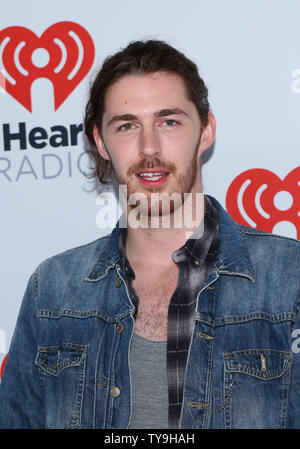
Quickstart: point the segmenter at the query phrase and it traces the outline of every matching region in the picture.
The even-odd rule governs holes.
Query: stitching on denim
[[[249,314],[237,316],[228,316],[217,319],[216,320],[210,319],[210,317],[196,311],[195,316],[195,320],[200,321],[213,327],[216,327],[228,324],[232,324],[248,322],[256,319],[260,319],[265,320],[269,322],[276,323],[284,321],[289,321],[296,322],[296,314],[293,312],[285,312],[278,314],[271,315],[264,312],[253,312]]]
[[[98,387],[107,388],[108,384],[108,379],[104,378],[104,377],[100,379],[95,379],[92,377],[87,379],[87,384],[90,386],[94,387],[95,390],[97,386]],[[94,425],[94,429],[95,427],[95,423],[93,423]]]
[[[207,342],[209,346],[209,352],[208,357],[209,363],[207,372],[206,391],[206,399],[209,404],[209,399],[213,382],[212,380],[213,376],[213,372],[214,350],[214,335],[209,335],[205,333],[200,332],[201,335],[205,335]],[[208,291],[212,305],[212,310],[215,315],[216,307],[216,297],[217,293],[215,289]],[[206,410],[207,413],[204,413],[205,417],[206,427],[209,417],[208,412],[209,414],[210,410],[208,407]]]
[[[86,362],[86,353],[84,353],[82,360],[81,358],[81,362],[83,361],[82,367],[79,365],[81,368],[81,370],[79,375],[78,388],[76,396],[76,408],[70,424],[65,427],[68,428],[73,428],[81,426],[82,412],[83,399],[84,391],[85,380]]]
[[[252,283],[254,283],[256,282],[256,278],[254,274],[254,277],[251,276],[246,273],[242,272],[236,272],[238,271],[233,272],[226,270],[219,269],[217,266],[218,274],[228,275],[239,276],[249,279]]]
[[[237,373],[251,376],[261,380],[262,381],[268,381],[280,378],[286,373],[288,366],[287,361],[284,361],[284,362],[283,366],[276,370],[269,370],[266,374],[262,375],[258,370],[254,368],[248,367],[244,369],[232,369],[226,368],[227,372],[230,373]]]
[[[242,226],[244,225],[239,225],[243,228],[243,232],[250,235],[264,236],[269,237],[273,237],[281,239],[289,240],[293,242],[298,242],[296,243],[300,244],[300,241],[293,238],[281,235],[279,235],[262,231],[260,230],[250,229],[247,227]]]
[[[45,347],[45,346],[38,347],[38,351],[35,360],[35,365],[44,371],[49,374],[57,377],[61,372],[61,371],[70,367],[79,366],[81,365],[82,361],[86,355],[87,345],[81,345],[69,343],[62,343],[59,345],[49,346]],[[67,349],[76,351],[80,357],[76,362],[67,360],[61,365],[59,370],[57,369],[59,366],[58,364],[56,368],[49,365],[40,360],[42,354],[51,354],[55,355],[57,351],[60,355],[60,351],[69,350]]]
[[[122,335],[115,332],[114,333],[114,340],[113,344],[111,362],[110,379],[111,381],[110,386],[115,386],[115,363],[116,355],[120,340],[121,336]],[[113,416],[113,410],[115,398],[111,397],[110,398],[109,407],[107,419],[107,424],[108,428],[111,428],[111,424]]]
[[[129,349],[127,352],[127,361],[129,370],[129,374],[130,392],[130,414],[127,428],[129,428],[131,423],[132,415],[132,376],[130,360],[130,352],[131,344],[134,332],[134,318],[132,315],[130,318],[133,323],[132,329],[129,342]]]
[[[256,274],[253,267],[252,260],[250,256],[248,241],[248,240],[243,230],[242,226],[238,225],[238,230],[240,234],[243,244],[244,249],[247,257],[251,275],[248,274],[244,272],[240,272],[236,271],[233,272],[219,268],[217,266],[218,273],[223,274],[236,275],[244,277],[248,279],[253,283],[257,282],[256,281]]]
[[[106,324],[102,333],[102,334],[98,347],[96,360],[95,367],[95,379],[96,381],[97,375],[97,371],[99,368],[99,357],[101,348],[103,343],[104,337],[106,334],[107,328],[107,324]],[[96,428],[96,414],[97,394],[96,383],[95,381],[94,391],[94,401],[93,420],[93,427]],[[107,401],[105,401],[104,404],[104,416],[106,416],[106,409]],[[107,378],[107,387],[108,385],[109,380]]]
[[[224,403],[219,407],[215,409],[213,409],[209,408],[209,404],[207,403],[203,403],[195,401],[190,401],[189,404],[192,407],[196,407],[205,408],[207,412],[212,413],[218,413],[227,407],[231,399],[233,391],[233,386],[234,388],[235,381],[233,381],[230,386],[230,389],[226,396]]]
[[[86,280],[94,280],[93,278],[96,272],[98,271],[99,267],[103,261],[106,255],[106,253],[104,252],[102,253],[101,253],[96,263],[93,267],[89,274],[85,279]],[[106,274],[108,270],[108,268],[107,267],[106,270]]]
[[[205,399],[209,399],[209,393],[211,389],[211,382],[213,370],[213,337],[206,339],[208,344],[210,349],[208,349],[209,353],[208,357],[209,359],[209,363],[208,367],[206,371],[207,375],[206,374],[205,389]],[[209,285],[204,288],[209,290],[208,293],[210,296],[210,301],[213,301],[213,311],[217,310],[216,309],[216,290],[214,287],[210,289],[207,288],[218,279],[218,275]],[[211,337],[207,334],[202,332],[195,333],[195,328],[194,328],[191,341],[190,343],[188,356],[187,361],[187,367],[189,362],[190,351],[192,344],[194,338],[201,336],[206,336]],[[205,412],[202,419],[202,428],[206,428],[208,416]],[[196,311],[198,307],[198,302],[201,291],[197,294]],[[181,422],[183,411],[183,406],[181,409],[180,424],[181,427]],[[191,403],[196,403],[196,401],[192,401],[188,404],[192,406]],[[185,384],[186,380],[187,369],[185,375]],[[207,404],[205,403],[197,403],[200,404]],[[183,404],[184,402],[184,396],[183,398]]]
[[[267,381],[273,379],[281,377],[285,374],[288,368],[291,357],[291,352],[266,348],[254,348],[252,349],[233,351],[230,353],[224,353],[223,355],[225,363],[225,371],[228,373],[239,373],[249,375],[259,379],[263,381]],[[243,356],[252,355],[257,356],[263,353],[265,355],[276,357],[280,360],[280,366],[276,368],[268,369],[265,373],[255,367],[248,364],[243,363],[243,361],[235,360],[234,356]]]
[[[67,309],[62,309],[57,312],[45,309],[38,310],[37,315],[39,318],[43,318],[58,319],[62,317],[71,317],[81,319],[92,317],[100,318],[109,323],[116,323],[121,319],[133,313],[133,309],[128,309],[121,313],[115,316],[110,317],[103,313],[98,309],[85,312]]]
[[[71,362],[67,367],[67,365],[63,368],[76,367],[78,370],[78,377],[76,385],[76,396],[74,402],[74,409],[71,416],[69,416],[69,422],[65,424],[63,428],[68,429],[78,427],[81,425],[83,399],[84,393],[86,365],[86,355],[87,345],[82,345],[70,343],[62,343],[61,345],[57,345],[44,347],[39,347],[37,355],[35,360],[35,364],[39,369],[40,385],[42,386],[45,378],[49,375],[53,378],[53,376],[58,376],[53,371],[48,369],[38,362],[38,359],[41,352],[46,352],[51,349],[53,353],[55,353],[55,349],[61,347],[59,346],[64,346],[68,348],[79,349],[82,351],[82,355],[77,363],[72,365]],[[47,428],[56,428],[56,426],[46,425]]]
[[[239,226],[240,231],[242,234],[242,236],[243,240],[247,255],[249,262],[250,268],[251,266],[251,270],[253,277],[252,283],[256,282],[256,274],[254,270],[252,262],[249,251],[248,241],[244,232],[243,233],[243,229],[240,227]]]
[[[213,338],[209,340],[209,356],[208,354],[209,363],[207,372],[206,387],[206,396],[207,400],[209,400],[209,396],[211,389],[212,382],[213,368],[213,358],[214,340]],[[207,422],[208,416],[206,412],[204,420],[205,418],[206,424]],[[208,407],[205,411],[210,412],[210,410]],[[215,307],[215,303],[214,301],[214,305]]]
[[[38,266],[33,274],[33,283],[35,299],[36,314],[38,314],[38,306],[39,302],[38,295],[38,272],[39,268]]]
[[[202,287],[197,296],[196,305],[196,310],[198,310],[198,307],[199,297],[203,291],[207,290],[206,289],[210,290],[214,290],[214,286],[211,286],[218,280],[219,276],[219,270],[217,266],[216,267],[216,263],[204,283]],[[213,273],[215,277],[206,285],[207,280],[210,275],[211,277],[211,273]]]
[[[125,279],[122,275],[120,268],[117,264],[115,268],[117,273],[117,274],[122,280],[125,287],[127,296],[129,301],[132,306],[132,309],[130,309],[130,313],[134,316],[135,312],[135,308],[136,309],[132,301],[128,287],[127,283]],[[121,294],[121,299],[123,303],[127,305],[123,300],[123,298]]]
[[[248,349],[245,349],[233,351],[229,353],[224,353],[224,358],[227,359],[235,355],[258,355],[262,352],[267,355],[274,355],[272,356],[291,358],[291,352],[287,351],[274,349],[270,348],[252,348]]]
[[[270,322],[274,323],[284,321],[295,321],[295,313],[291,312],[285,312],[278,314],[271,315],[264,312],[254,312],[249,314],[239,316],[235,316],[229,317],[231,316],[221,318],[214,321],[214,326],[219,326],[223,324],[229,324],[240,323],[257,319],[263,319]]]
[[[189,361],[190,357],[191,349],[195,336],[194,327],[195,329],[195,322],[194,320],[193,326],[193,330],[192,335],[190,341],[186,362],[186,368],[189,364]],[[181,411],[179,419],[179,426],[181,429],[181,423],[183,415],[183,411],[185,400],[186,390],[184,387],[183,392],[182,403],[181,407]],[[189,370],[185,369],[184,380],[184,385],[186,384],[187,372]],[[198,302],[198,298],[197,296],[197,300]]]
[[[287,416],[288,408],[288,404],[289,390],[291,374],[292,365],[292,361],[288,361],[287,368],[283,378],[282,385],[282,397],[281,418],[281,428],[286,428]],[[284,379],[286,379],[285,383]]]
[[[93,281],[95,282],[103,277],[103,274],[100,275],[99,278],[95,278],[95,274],[96,275],[99,268],[105,259],[107,255],[105,251],[103,251],[100,255],[97,262],[96,263],[89,274],[84,280],[87,281]],[[119,261],[119,256],[114,255],[108,262],[105,271],[104,275],[105,273],[106,275],[109,270],[109,269],[114,268],[115,264]]]
[[[107,275],[109,271],[112,267],[113,266],[107,266],[104,273],[103,273],[97,277],[96,278],[92,278],[92,271],[89,275],[89,276],[84,278],[84,281],[90,283],[97,282],[107,276]]]
[[[206,410],[210,413],[214,413],[212,414],[218,413],[226,408],[229,404],[233,393],[233,389],[235,382],[234,380],[231,384],[229,392],[228,392],[224,402],[221,406],[215,409],[211,409],[209,408]]]

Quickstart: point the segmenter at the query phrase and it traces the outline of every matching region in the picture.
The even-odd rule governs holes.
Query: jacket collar
[[[247,239],[242,227],[234,221],[217,200],[213,197],[208,195],[211,200],[218,211],[219,215],[219,246],[214,271],[220,274],[235,275],[247,278],[255,283],[255,273],[248,252]],[[86,282],[96,282],[105,277],[109,269],[113,268],[120,263],[120,257],[118,245],[120,228],[119,227],[121,219],[119,220],[109,237],[106,237],[105,243],[98,260],[93,267],[89,274],[85,279]]]
[[[221,274],[237,275],[248,278],[254,283],[255,281],[255,274],[248,251],[248,247],[247,238],[242,226],[235,222],[217,200],[210,196],[209,197],[219,212],[219,245],[216,263],[216,270]]]
[[[105,237],[106,240],[99,256],[98,260],[91,270],[89,274],[85,279],[86,282],[96,282],[105,277],[109,269],[114,268],[120,261],[120,256],[118,246],[120,227],[119,229],[120,219],[116,225],[112,232],[109,236]]]

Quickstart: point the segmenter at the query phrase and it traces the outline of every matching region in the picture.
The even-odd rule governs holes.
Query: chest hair
[[[170,301],[177,284],[178,276],[177,270],[173,270],[172,272],[168,272],[164,276],[154,277],[148,280],[142,277],[137,275],[135,280],[133,281],[133,285],[138,296],[139,300],[138,312],[135,323],[135,332],[139,335],[149,340],[162,341],[167,339],[168,315],[168,310]]]

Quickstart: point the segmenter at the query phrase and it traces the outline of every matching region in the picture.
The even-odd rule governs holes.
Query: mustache
[[[142,169],[150,169],[154,167],[159,167],[164,169],[175,175],[176,175],[177,171],[176,165],[170,162],[164,161],[159,158],[155,158],[150,160],[144,159],[142,160],[137,162],[128,168],[127,172],[127,176],[130,176],[136,173],[137,170]]]

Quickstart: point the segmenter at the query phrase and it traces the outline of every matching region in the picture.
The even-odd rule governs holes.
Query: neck
[[[199,226],[204,216],[204,197],[203,193],[194,191],[185,196],[185,200],[181,206],[175,209],[173,213],[164,216],[164,219],[154,220],[155,228],[149,219],[145,221],[149,225],[146,227],[132,227],[128,219],[128,223],[126,249],[127,258],[131,264],[141,264],[144,260],[150,261],[157,266],[165,267],[174,263],[172,259],[172,253],[179,248],[184,245],[191,235]],[[131,212],[127,211],[128,215]]]

